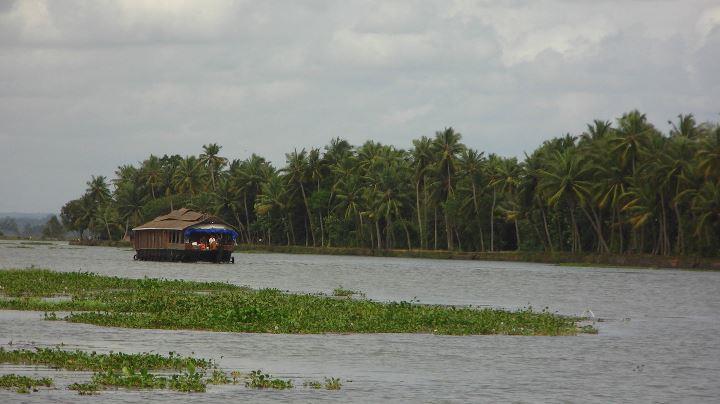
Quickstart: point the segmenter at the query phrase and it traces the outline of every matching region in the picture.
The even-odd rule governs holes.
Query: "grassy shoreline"
[[[578,322],[582,319],[529,309],[514,311],[486,308],[481,309],[402,302],[383,303],[361,299],[338,299],[334,297],[285,293],[274,289],[251,289],[227,284],[153,279],[131,279],[103,276],[87,273],[64,273],[35,269],[0,271],[0,290],[4,296],[0,301],[0,309],[30,310],[51,312],[60,311],[73,311],[64,320],[98,325],[132,328],[179,329],[239,332],[303,334],[322,333],[427,333],[451,335],[482,335],[495,334],[518,335],[573,335],[583,332],[597,332],[593,327],[579,328]],[[70,299],[54,300],[44,298],[69,295]],[[57,319],[51,313],[47,319]]]

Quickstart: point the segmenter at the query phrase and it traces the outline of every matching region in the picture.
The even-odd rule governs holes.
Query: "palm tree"
[[[515,200],[517,189],[521,185],[522,177],[522,167],[518,163],[516,158],[509,159],[497,159],[494,168],[494,173],[493,178],[489,184],[494,190],[499,188],[502,193],[507,195],[512,204],[517,205]],[[520,249],[520,239],[517,213],[517,209],[511,212],[515,226],[516,242],[517,249]]]
[[[463,151],[459,160],[461,174],[470,182],[472,194],[471,199],[475,216],[474,220],[477,224],[481,250],[485,251],[482,225],[480,219],[480,208],[478,196],[479,179],[485,173],[485,164],[484,153],[468,148]]]
[[[421,248],[427,248],[427,238],[424,233],[425,227],[425,222],[427,219],[427,213],[425,210],[425,221],[423,220],[422,215],[420,192],[421,187],[425,193],[425,186],[426,178],[431,168],[432,162],[432,140],[424,136],[422,138],[413,140],[412,158],[414,170],[414,177],[416,197],[416,211]],[[426,208],[428,203],[424,197],[425,203],[422,205]]]
[[[163,174],[162,165],[160,159],[156,156],[150,154],[150,157],[142,163],[141,173],[146,185],[150,188],[151,192],[152,198],[156,200],[156,195],[155,190],[162,184]]]
[[[310,180],[312,180],[316,185],[315,192],[319,192],[321,188],[321,182],[324,177],[325,169],[325,163],[321,157],[320,150],[316,148],[312,148],[308,154],[307,163],[307,174]],[[325,241],[322,208],[318,208],[318,213],[321,241],[321,246],[325,246]]]
[[[587,124],[587,131],[581,135],[581,142],[596,141],[607,138],[612,132],[612,124],[610,121],[598,120],[597,119],[593,121],[593,124]]]
[[[120,187],[122,184],[129,183],[138,184],[140,173],[138,169],[132,165],[128,164],[119,166],[115,172],[116,178],[112,181],[116,188]]]
[[[240,200],[238,190],[234,185],[232,180],[228,175],[223,175],[218,180],[217,186],[214,192],[212,192],[213,200],[213,214],[223,217],[232,217],[236,223],[241,235],[245,235],[244,230],[244,226],[240,218],[241,207],[239,205]]]
[[[700,149],[697,151],[695,159],[707,180],[720,181],[720,125],[716,126],[701,143]]]
[[[205,173],[202,168],[201,164],[195,156],[188,156],[179,163],[173,176],[173,186],[179,193],[186,194],[193,196],[204,188],[203,186]]]
[[[99,206],[94,216],[94,223],[102,227],[106,230],[107,238],[108,240],[112,240],[111,228],[115,229],[119,226],[118,221],[118,213],[112,201],[107,201]]]
[[[202,164],[207,170],[210,175],[212,188],[214,191],[216,188],[215,180],[219,170],[223,168],[227,163],[227,159],[223,157],[218,156],[221,146],[215,143],[212,143],[207,145],[203,145],[203,153],[199,157],[200,164]]]
[[[635,110],[623,115],[618,121],[617,137],[613,141],[614,146],[613,151],[620,153],[621,161],[624,165],[630,164],[632,174],[636,172],[636,163],[641,150],[645,147],[654,128],[647,122],[646,115]]]
[[[108,185],[105,176],[99,175],[101,176],[92,176],[90,181],[86,182],[87,187],[86,194],[96,205],[103,202],[110,198],[110,193]]]
[[[292,219],[290,215],[289,204],[287,196],[287,181],[279,175],[272,175],[262,186],[262,190],[256,202],[255,208],[258,215],[267,215],[270,228],[268,231],[268,239],[269,241],[273,222],[272,213],[275,212],[276,216],[281,216],[281,220],[284,226],[284,232],[286,235],[287,245],[290,245],[292,229]]]
[[[282,170],[287,173],[287,179],[289,184],[300,189],[305,206],[307,215],[307,220],[310,224],[310,233],[313,246],[316,246],[315,236],[312,224],[312,217],[305,189],[304,184],[308,176],[308,169],[307,152],[303,148],[299,153],[296,148],[292,153],[286,154],[287,167]],[[307,240],[307,223],[306,225],[306,242]]]
[[[720,183],[716,182],[705,182],[696,195],[693,200],[692,209],[696,212],[698,219],[695,225],[695,235],[698,237],[704,237],[708,243],[712,245],[710,240],[714,233],[714,239],[716,244],[720,235]],[[717,248],[717,243],[714,247]]]
[[[129,226],[134,226],[139,224],[141,219],[143,206],[145,202],[145,199],[138,186],[131,182],[123,182],[117,190],[115,199],[119,217],[125,224],[123,239],[127,237]]]
[[[463,136],[459,133],[455,132],[453,128],[449,127],[442,131],[436,132],[435,138],[432,144],[432,150],[435,156],[436,172],[440,181],[445,202],[453,195],[453,179],[455,174],[458,157],[464,148],[464,145],[460,141]],[[448,249],[453,250],[453,240],[452,231],[446,214],[445,217],[445,223]]]
[[[549,167],[538,171],[541,177],[538,188],[544,195],[549,206],[556,206],[561,203],[565,203],[570,211],[572,231],[572,252],[581,252],[580,235],[575,214],[576,207],[583,205],[590,190],[591,183],[585,179],[589,173],[589,167],[583,165],[575,149],[568,149],[563,152],[556,152],[554,158]]]
[[[683,137],[689,139],[695,139],[698,134],[698,128],[695,120],[693,114],[686,114],[688,115],[678,114],[678,123],[676,124],[669,120],[668,123],[672,128],[670,132],[670,137]]]
[[[345,220],[357,218],[357,227],[356,236],[358,244],[361,245],[363,237],[363,226],[362,211],[364,210],[362,202],[363,185],[359,176],[354,175],[351,175],[340,178],[336,185],[336,194],[335,198],[339,202],[335,205],[334,209],[340,213]]]

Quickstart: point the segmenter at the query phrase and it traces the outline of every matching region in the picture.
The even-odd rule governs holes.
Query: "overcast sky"
[[[81,194],[90,175],[111,175],[118,165],[138,162],[150,154],[198,154],[205,143],[220,142],[224,157],[245,158],[254,151],[281,165],[286,151],[322,145],[338,135],[357,145],[369,139],[408,148],[411,140],[451,125],[463,134],[464,142],[473,148],[518,157],[552,136],[580,132],[595,118],[612,119],[636,107],[663,131],[678,113],[694,113],[699,121],[718,120],[720,109],[720,4],[717,0],[649,1],[352,1],[16,1],[0,0],[0,211],[55,212],[67,201]]]

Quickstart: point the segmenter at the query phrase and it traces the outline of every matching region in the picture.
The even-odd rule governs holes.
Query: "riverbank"
[[[63,320],[97,325],[132,328],[181,329],[259,333],[309,334],[322,333],[420,333],[454,335],[574,335],[580,332],[596,333],[595,328],[588,326],[580,328],[579,323],[582,319],[529,309],[510,311],[498,309],[427,305],[405,302],[384,303],[362,299],[352,299],[318,295],[285,293],[275,289],[253,289],[217,282],[213,283],[154,279],[130,279],[75,272],[68,273],[34,269],[0,271],[0,309],[72,312]],[[55,320],[56,316],[50,314],[48,319]]]
[[[251,245],[239,245],[235,252],[246,253],[261,253],[265,252],[276,253],[362,256],[413,258],[498,261],[529,262],[566,265],[589,266],[633,267],[720,270],[720,258],[709,258],[686,256],[661,256],[646,254],[579,254],[560,252],[537,252],[515,251],[489,252],[469,252],[438,250],[385,250],[361,248],[285,246]]]
[[[720,258],[713,258],[690,256],[662,256],[647,254],[606,254],[528,251],[468,252],[463,251],[431,250],[375,249],[347,247],[317,247],[250,244],[240,244],[235,248],[235,253],[275,253],[356,256],[385,257],[438,259],[524,262],[580,266],[631,267],[648,268],[715,270],[720,270]],[[132,243],[128,241],[88,240],[70,240],[69,245],[120,247],[132,247]]]
[[[131,247],[133,246],[132,242],[123,240],[79,240],[75,239],[69,241],[69,245],[80,246],[93,246],[116,247]]]

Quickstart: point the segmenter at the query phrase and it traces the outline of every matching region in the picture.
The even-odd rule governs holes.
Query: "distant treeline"
[[[294,150],[286,155],[286,166],[277,168],[255,153],[245,160],[221,158],[219,144],[204,145],[200,156],[150,156],[137,166],[121,165],[110,182],[103,176],[93,176],[84,195],[62,207],[61,218],[67,229],[98,238],[120,239],[133,227],[180,206],[215,213],[239,229],[241,242],[251,243],[394,249],[441,249],[471,251],[519,250],[717,256],[720,243],[720,124],[696,122],[692,115],[679,115],[666,134],[647,121],[645,114],[632,110],[613,122],[594,120],[580,136],[567,135],[549,140],[521,161],[473,150],[461,143],[461,135],[450,127],[414,141],[408,150],[370,141],[356,147],[337,137],[322,149]]]
[[[59,239],[65,237],[66,231],[58,219],[55,215],[50,214],[40,217],[5,216],[0,218],[0,236],[28,238],[48,238]]]

